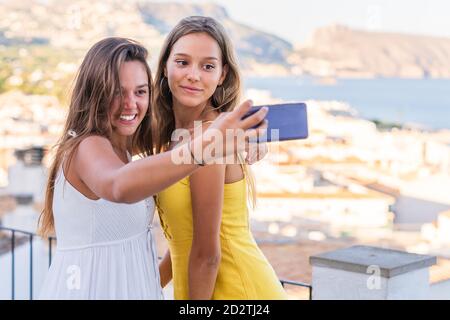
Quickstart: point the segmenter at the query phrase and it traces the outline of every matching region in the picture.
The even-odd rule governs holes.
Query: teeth
[[[136,115],[136,114],[134,115],[121,115],[120,118],[121,120],[130,121],[135,119]]]

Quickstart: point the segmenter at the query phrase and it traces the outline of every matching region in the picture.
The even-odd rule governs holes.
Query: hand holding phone
[[[268,120],[267,137],[267,142],[274,141],[282,141],[300,139],[306,139],[308,135],[307,112],[305,103],[283,103],[285,104],[264,105],[252,107],[248,113],[243,117],[245,118],[256,112],[263,107],[268,107],[268,112],[266,118]],[[265,137],[259,140],[265,140]],[[278,138],[275,134],[278,133]]]

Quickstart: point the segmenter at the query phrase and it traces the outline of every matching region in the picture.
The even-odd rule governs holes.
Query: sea
[[[334,79],[330,82],[324,83],[313,77],[245,77],[244,82],[245,89],[254,89],[270,91],[272,97],[290,101],[322,100],[346,102],[356,111],[359,117],[370,120],[377,120],[382,122],[403,125],[431,131],[446,129],[450,129],[450,80],[443,79]]]

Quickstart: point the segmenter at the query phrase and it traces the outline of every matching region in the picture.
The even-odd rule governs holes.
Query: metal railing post
[[[11,252],[12,256],[11,257],[11,266],[12,270],[11,275],[11,299],[14,300],[15,300],[15,230],[12,230],[11,245]]]
[[[32,300],[33,300],[33,236],[31,233],[29,236],[30,241],[29,246],[30,244],[30,287],[29,285],[30,289],[29,299]]]

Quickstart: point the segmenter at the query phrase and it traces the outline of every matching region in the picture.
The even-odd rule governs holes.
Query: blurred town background
[[[0,1],[0,156],[0,226],[35,232],[38,214],[43,204],[43,190],[53,146],[62,130],[72,81],[83,56],[92,44],[107,36],[121,36],[136,39],[147,47],[151,55],[149,63],[154,69],[165,34],[182,18],[191,15],[203,15],[215,17],[226,27],[235,45],[245,80],[244,97],[253,99],[256,105],[288,101],[306,101],[308,108],[309,136],[306,140],[278,143],[264,160],[252,166],[257,180],[258,206],[251,214],[252,228],[256,239],[280,278],[311,283],[311,267],[307,260],[313,254],[357,244],[364,244],[416,253],[436,255],[439,262],[430,269],[430,281],[435,283],[450,280],[450,65],[450,35],[415,30],[407,25],[401,30],[385,30],[386,17],[409,15],[391,7],[384,1],[361,2],[359,24],[346,23],[340,19],[315,19],[319,25],[297,42],[295,34],[302,31],[302,18],[295,22],[290,34],[272,33],[270,25],[277,22],[267,21],[265,29],[245,20],[244,16],[267,15],[265,1],[245,1],[244,11],[248,6],[253,9],[234,18],[235,2],[184,2],[62,0],[18,1]],[[11,245],[9,232],[0,232],[0,299],[10,299]],[[29,238],[16,236],[17,296],[27,297]],[[445,9],[417,0],[412,6],[430,16]],[[37,262],[35,266],[34,289],[38,289],[48,261]],[[284,10],[300,11],[314,3],[281,1]],[[286,287],[293,298],[307,298],[307,288]],[[158,229],[158,250],[163,253],[167,245]],[[36,243],[34,251],[49,249]]]

